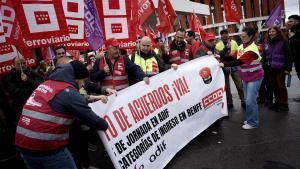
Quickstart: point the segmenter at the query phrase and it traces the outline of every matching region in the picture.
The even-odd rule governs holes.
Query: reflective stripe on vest
[[[258,71],[262,70],[262,66],[260,62],[261,58],[260,54],[259,53],[258,47],[256,46],[254,42],[252,44],[245,48],[244,49],[243,44],[238,47],[237,58],[238,59],[246,52],[250,51],[256,53],[258,57],[255,61],[254,59],[250,64],[244,64],[239,67],[241,68],[240,71],[241,73],[252,72]]]
[[[253,65],[256,67],[246,68],[244,67],[239,71],[244,72],[253,72],[259,70],[263,69],[262,68],[262,65],[258,64],[260,65],[255,66],[257,65]]]
[[[22,115],[26,115],[25,116],[41,120],[48,121],[54,123],[66,125],[70,125],[72,124],[74,120],[73,119],[69,119],[61,117],[51,115],[43,113],[37,112],[36,111],[23,109]]]
[[[26,129],[22,127],[18,126],[16,131],[17,133],[25,136],[30,138],[42,140],[52,141],[59,140],[59,141],[63,140],[67,140],[69,137],[69,133],[61,134],[57,134],[43,133],[30,130]]]
[[[110,76],[106,76],[105,80],[113,80],[111,79],[116,80],[127,80],[127,76],[113,76],[115,77]]]

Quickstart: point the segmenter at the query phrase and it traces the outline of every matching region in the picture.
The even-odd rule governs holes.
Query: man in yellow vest
[[[139,66],[143,70],[146,75],[146,76],[150,77],[155,75],[169,68],[169,66],[165,64],[164,63],[161,57],[158,56],[152,49],[152,44],[151,40],[148,36],[144,36],[140,41],[139,46],[140,51],[136,51],[132,54],[129,57],[132,62]],[[130,79],[130,84],[132,84],[136,83],[136,80],[134,79]]]
[[[236,67],[227,67],[223,69],[225,77],[225,85],[227,101],[228,109],[232,109],[233,107],[233,103],[232,96],[230,88],[230,83],[229,76],[231,75],[233,81],[235,85],[239,95],[241,101],[241,105],[244,109],[245,108],[245,104],[243,90],[242,82]],[[227,30],[223,30],[219,33],[221,34],[221,39],[216,45],[216,50],[218,54],[224,57],[231,55],[229,54],[231,54],[236,52],[238,48],[238,43],[237,45],[236,41],[232,40],[229,39],[229,35]]]

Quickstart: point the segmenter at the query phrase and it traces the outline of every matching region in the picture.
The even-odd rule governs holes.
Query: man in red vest
[[[97,116],[88,105],[84,97],[79,93],[78,89],[84,85],[84,81],[89,75],[85,66],[78,61],[73,61],[67,64],[59,66],[53,70],[48,80],[37,87],[33,92],[27,101],[24,107],[17,126],[15,142],[16,146],[29,169],[43,168],[46,169],[77,168],[70,153],[66,147],[69,139],[69,129],[75,118],[76,118],[89,126],[98,130],[105,130],[109,127],[105,120]]]
[[[98,59],[97,59],[91,72],[91,73],[90,77],[93,82],[100,82],[101,86],[105,88],[109,88],[117,90],[117,91],[125,88],[128,87],[128,76],[133,76],[140,81],[143,80],[147,84],[149,84],[149,79],[139,66],[131,62],[129,58],[119,54],[119,45],[120,43],[114,38],[106,40],[105,45],[107,47],[107,51],[105,56]]]
[[[204,40],[201,44],[196,53],[195,58],[200,57],[208,55],[215,54],[216,50],[215,51],[216,41],[216,37],[214,33],[207,33],[203,40]]]
[[[180,28],[176,33],[175,38],[171,43],[170,46],[169,59],[169,63],[167,64],[175,64],[179,65],[184,63],[187,62],[192,59],[192,55],[189,44],[188,44],[184,41],[186,36],[186,32],[184,29]]]

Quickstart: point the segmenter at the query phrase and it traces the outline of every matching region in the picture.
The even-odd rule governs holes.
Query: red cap
[[[111,45],[112,46],[119,46],[120,43],[119,43],[117,39],[113,38],[109,38],[111,39],[107,39],[105,42],[105,46],[107,47]]]
[[[215,34],[213,33],[207,33],[204,39],[206,41],[211,40],[215,40],[216,38]]]

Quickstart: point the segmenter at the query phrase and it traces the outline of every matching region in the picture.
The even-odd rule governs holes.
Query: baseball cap
[[[204,39],[206,41],[211,40],[215,40],[216,38],[215,34],[213,33],[207,33]]]
[[[111,39],[107,39],[105,42],[105,46],[107,47],[111,45],[112,46],[119,46],[119,44],[120,44],[118,40],[114,38],[109,38]]]

